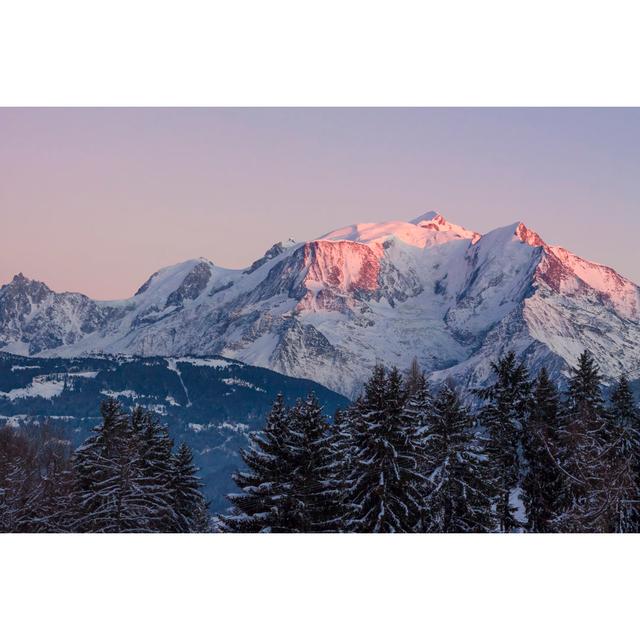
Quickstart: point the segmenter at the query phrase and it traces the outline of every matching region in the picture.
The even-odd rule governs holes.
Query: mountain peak
[[[529,228],[520,221],[492,230],[483,236],[486,241],[485,245],[491,244],[496,242],[503,243],[515,242],[528,245],[532,247],[547,247],[547,245],[537,233]]]
[[[22,272],[19,273],[14,275],[11,281],[11,284],[22,284],[30,282],[30,279],[25,276]]]
[[[471,239],[473,245],[480,239],[481,235],[464,227],[450,222],[441,214],[434,211],[430,211],[410,221],[410,223],[423,229],[430,230],[437,232],[449,232],[458,237]]]
[[[420,216],[408,222],[397,220],[383,222],[354,224],[331,232],[321,237],[320,240],[337,241],[349,241],[367,244],[376,244],[381,245],[393,237],[403,243],[421,248],[425,248],[458,240],[470,240],[473,245],[479,240],[480,234],[449,222],[441,214],[431,211]]]
[[[18,272],[20,273],[14,275],[11,281],[4,286],[14,288],[21,289],[25,287],[31,287],[44,288],[48,289],[47,285],[43,282],[26,277],[22,272]]]
[[[444,224],[448,221],[440,214],[434,211],[429,211],[409,221],[412,224],[419,225],[423,222],[434,222],[438,224]]]
[[[546,244],[536,232],[530,229],[522,222],[517,222],[515,225],[514,235],[524,243],[534,247],[541,246],[546,246]]]
[[[276,243],[269,248],[262,257],[254,261],[251,266],[244,270],[243,274],[248,274],[252,273],[269,261],[280,255],[286,250],[296,245],[297,243],[293,238],[289,237],[286,241],[280,241]]]

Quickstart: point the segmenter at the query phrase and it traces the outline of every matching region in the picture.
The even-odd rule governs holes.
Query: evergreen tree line
[[[101,405],[102,422],[75,452],[60,433],[47,425],[16,428],[6,425],[0,429],[0,532],[95,532],[118,533],[153,532],[203,532],[209,530],[208,506],[200,490],[201,486],[190,448],[183,443],[174,452],[174,444],[167,431],[152,414],[138,407],[128,414],[116,400],[108,400]]]
[[[493,383],[476,392],[478,409],[466,407],[451,381],[445,382],[433,393],[416,362],[404,377],[397,369],[376,366],[361,396],[329,422],[313,394],[288,408],[279,396],[262,431],[252,435],[251,445],[240,454],[247,468],[233,475],[240,492],[228,496],[232,508],[219,516],[221,529],[228,532],[640,532],[640,414],[625,376],[619,380],[608,403],[604,401],[600,374],[591,354],[584,352],[570,377],[566,392],[561,393],[544,368],[534,380],[512,352],[493,364]]]

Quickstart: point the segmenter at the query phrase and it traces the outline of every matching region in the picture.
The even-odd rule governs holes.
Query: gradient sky
[[[483,232],[521,219],[550,243],[559,244],[588,259],[607,264],[640,283],[640,109],[139,109],[0,109],[0,285],[19,272],[44,281],[54,289],[78,291],[104,299],[130,296],[157,268],[202,255],[221,266],[246,267],[276,241],[287,238],[310,239],[348,223],[410,218],[434,209],[453,222]]]

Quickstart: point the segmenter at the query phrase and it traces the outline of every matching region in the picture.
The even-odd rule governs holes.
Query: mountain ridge
[[[348,225],[310,241],[277,243],[247,269],[224,269],[203,258],[168,266],[153,274],[131,298],[118,301],[94,301],[82,294],[52,292],[46,285],[17,276],[0,290],[0,349],[24,355],[73,356],[97,352],[151,356],[208,355],[219,354],[297,377],[309,377],[338,392],[354,397],[376,360],[405,368],[414,355],[435,381],[450,376],[469,388],[491,376],[488,361],[513,348],[535,371],[545,365],[560,379],[584,348],[591,350],[609,381],[624,372],[634,379],[640,376],[640,288],[609,267],[585,260],[563,248],[548,244],[534,231],[520,221],[482,235],[450,222],[433,211],[412,220]]]

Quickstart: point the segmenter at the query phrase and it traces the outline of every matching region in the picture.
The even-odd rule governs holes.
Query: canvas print
[[[640,274],[637,258],[640,140],[639,109],[257,109],[4,109],[0,109],[0,238],[0,531],[24,533],[640,533]]]

